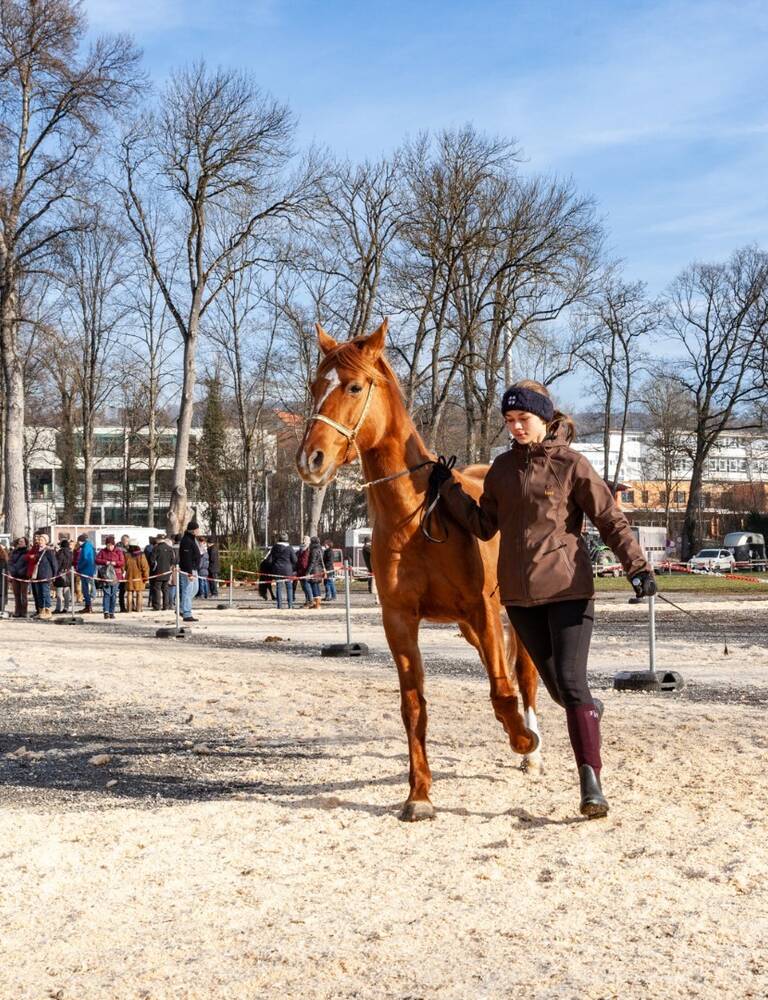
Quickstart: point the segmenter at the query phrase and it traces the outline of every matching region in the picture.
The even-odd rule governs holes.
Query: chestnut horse
[[[516,753],[528,756],[525,763],[536,770],[540,765],[540,739],[536,716],[537,672],[526,650],[509,628],[506,643],[496,577],[498,541],[481,542],[451,519],[445,544],[433,544],[419,528],[433,456],[427,449],[408,415],[395,374],[382,354],[388,324],[386,320],[372,335],[337,344],[318,324],[316,329],[323,357],[311,388],[315,409],[307,424],[296,460],[302,480],[318,488],[332,481],[339,468],[359,455],[366,481],[391,479],[368,485],[368,500],[373,523],[372,565],[380,598],[385,634],[398,670],[402,716],[407,734],[410,762],[410,793],[399,818],[406,820],[433,818],[435,812],[430,799],[431,775],[426,752],[427,709],[424,694],[424,672],[418,642],[419,621],[457,622],[464,637],[478,652],[489,676],[492,707]],[[487,466],[472,466],[457,475],[467,493],[479,498]],[[518,706],[518,689],[522,692],[525,719]]]

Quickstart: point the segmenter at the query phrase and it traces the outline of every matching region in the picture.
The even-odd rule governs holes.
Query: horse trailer
[[[723,547],[729,549],[733,554],[736,564],[736,568],[751,568],[761,572],[766,570],[768,563],[766,556],[765,540],[763,535],[758,532],[730,532],[724,536]]]

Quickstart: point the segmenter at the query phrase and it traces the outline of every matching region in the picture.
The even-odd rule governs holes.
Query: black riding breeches
[[[578,599],[551,603],[530,607],[506,606],[509,619],[533,660],[552,699],[563,707],[592,703],[592,698],[587,681],[587,663],[594,620],[594,599]]]

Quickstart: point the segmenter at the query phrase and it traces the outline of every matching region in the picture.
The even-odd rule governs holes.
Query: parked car
[[[617,560],[613,552],[607,548],[602,548],[594,552],[593,557],[593,575],[600,577],[612,577],[617,578],[623,575],[623,569],[621,565]]]
[[[734,571],[735,565],[735,560],[732,552],[727,549],[710,548],[702,550],[693,557],[689,562],[689,567],[694,570],[700,570],[730,573]]]

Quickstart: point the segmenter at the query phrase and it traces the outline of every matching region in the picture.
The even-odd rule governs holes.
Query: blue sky
[[[150,73],[160,82],[173,66],[204,56],[210,64],[231,64],[250,70],[264,87],[289,103],[300,119],[300,137],[354,158],[379,155],[422,129],[474,122],[484,130],[517,138],[526,156],[525,169],[573,177],[580,190],[593,194],[608,226],[612,253],[625,259],[627,275],[659,291],[691,259],[723,259],[736,247],[749,242],[768,243],[768,2],[621,2],[577,2],[382,0],[377,4],[299,0],[218,0],[85,0],[93,31],[130,31],[143,48]]]

